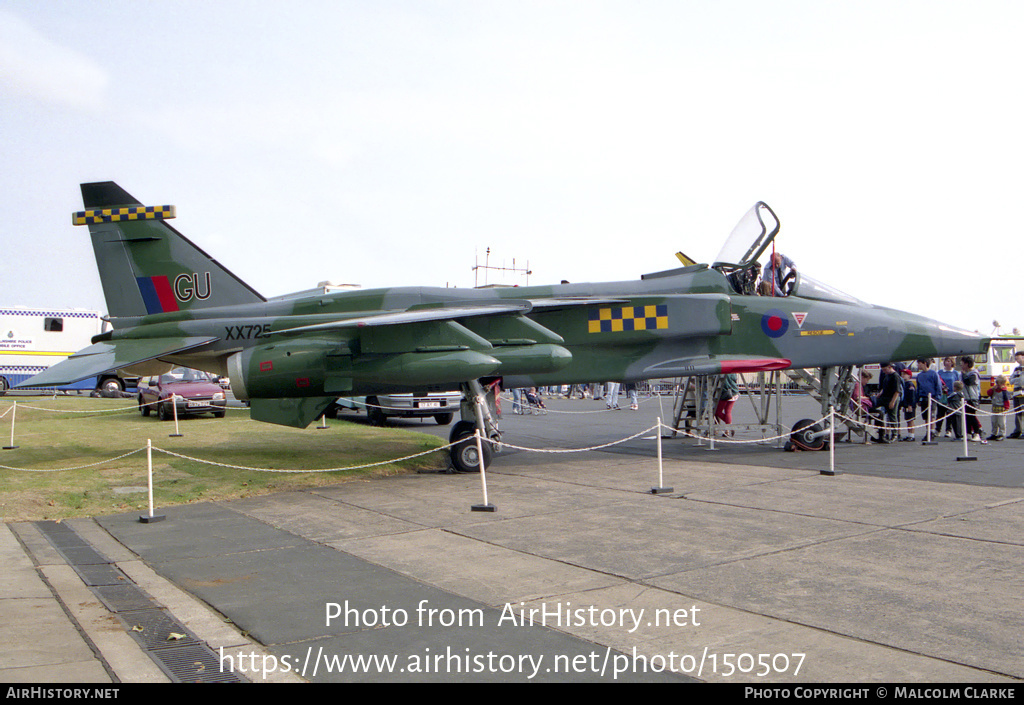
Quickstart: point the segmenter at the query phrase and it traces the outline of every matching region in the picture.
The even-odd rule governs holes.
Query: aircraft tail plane
[[[115,328],[133,324],[125,321],[148,315],[266,301],[263,297],[167,223],[175,215],[174,206],[145,206],[112,181],[81,184],[85,210],[74,214],[74,225],[88,225],[110,317]]]

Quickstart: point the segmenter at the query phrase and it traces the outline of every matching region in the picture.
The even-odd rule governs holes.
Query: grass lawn
[[[0,450],[0,520],[10,522],[119,513],[147,507],[146,441],[151,438],[153,447],[217,463],[292,472],[268,472],[222,467],[153,451],[154,501],[157,508],[183,503],[243,497],[280,491],[336,484],[354,478],[440,468],[447,464],[447,455],[440,452],[368,469],[309,472],[392,460],[442,446],[444,442],[434,436],[403,430],[379,428],[343,420],[328,421],[328,430],[298,429],[251,421],[247,409],[229,409],[226,418],[216,419],[209,415],[180,419],[181,438],[171,438],[175,424],[141,417],[130,399],[106,399],[79,397],[36,398],[10,397],[0,398],[0,413],[5,413],[16,399],[15,450]],[[5,447],[10,443],[11,413],[0,419],[0,439]]]

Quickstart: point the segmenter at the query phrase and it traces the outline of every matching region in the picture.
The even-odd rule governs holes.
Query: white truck
[[[0,309],[0,395],[5,394],[9,388],[21,383],[89,345],[92,337],[103,332],[105,324],[98,311],[71,309],[10,307]],[[64,390],[98,390],[111,396],[125,390],[125,381],[112,373],[98,378],[94,377],[60,388]]]

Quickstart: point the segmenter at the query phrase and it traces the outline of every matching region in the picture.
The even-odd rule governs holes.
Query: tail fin
[[[263,297],[164,221],[174,216],[174,208],[170,206],[146,207],[112,181],[81,184],[85,211],[74,214],[75,225],[88,224],[109,314],[116,329],[120,319],[139,317],[154,314],[266,301]]]

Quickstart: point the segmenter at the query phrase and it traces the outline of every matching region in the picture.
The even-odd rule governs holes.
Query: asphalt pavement
[[[91,519],[10,524],[0,530],[0,624],[0,680],[7,682],[136,682],[214,680],[349,682],[695,681],[757,683],[891,682],[1012,683],[1024,677],[1024,620],[1020,608],[1024,559],[1024,441],[971,445],[974,461],[960,461],[962,445],[941,439],[937,445],[836,443],[836,475],[826,475],[828,452],[785,453],[773,442],[757,443],[762,431],[739,429],[735,444],[662,437],[663,466],[659,475],[654,418],[666,415],[667,400],[645,399],[639,411],[605,411],[602,402],[548,399],[549,414],[513,415],[507,402],[502,424],[507,442],[535,450],[505,449],[485,474],[491,513],[471,510],[483,501],[481,476],[432,473],[396,476],[231,501],[159,508],[166,521],[141,524],[137,512]],[[811,415],[807,399],[784,402],[786,424]],[[445,435],[448,429],[416,420],[394,424]],[[598,450],[546,453],[601,445],[636,434],[635,439]],[[736,423],[749,418],[739,402]]]

